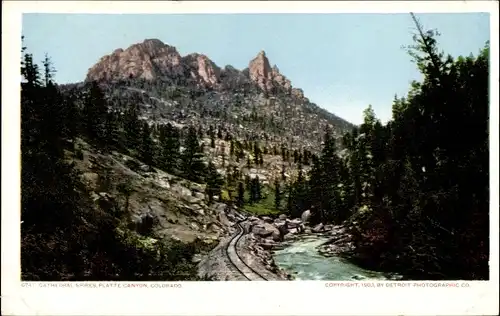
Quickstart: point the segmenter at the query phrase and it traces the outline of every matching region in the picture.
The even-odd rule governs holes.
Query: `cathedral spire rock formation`
[[[125,49],[120,48],[116,49],[110,54],[103,57],[93,66],[88,71],[86,81],[106,81],[111,82],[132,79],[141,79],[150,81],[159,80],[165,80],[173,84],[184,83],[188,82],[197,86],[217,89],[230,87],[250,81],[260,88],[263,92],[272,95],[279,92],[291,95],[302,101],[306,100],[301,90],[293,88],[291,82],[282,74],[276,65],[271,66],[265,51],[261,50],[249,63],[248,71],[241,71],[229,66],[221,69],[205,55],[200,53],[192,53],[182,57],[175,47],[167,44],[158,39],[151,38],[132,45]]]
[[[290,81],[283,75],[279,71],[278,67],[275,65],[271,68],[269,61],[264,50],[261,50],[254,59],[251,60],[249,64],[249,69],[250,79],[256,83],[261,89],[267,92],[277,91],[275,89],[281,89],[288,93],[291,93],[292,86]]]

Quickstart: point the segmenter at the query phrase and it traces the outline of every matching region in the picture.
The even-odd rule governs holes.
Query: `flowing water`
[[[336,257],[327,257],[323,256],[317,251],[316,247],[327,241],[329,238],[317,236],[307,236],[292,242],[289,246],[274,252],[274,259],[277,265],[284,270],[293,275],[295,280],[328,280],[332,281],[365,280],[383,280],[387,279],[383,273],[363,269],[353,264],[342,258]]]

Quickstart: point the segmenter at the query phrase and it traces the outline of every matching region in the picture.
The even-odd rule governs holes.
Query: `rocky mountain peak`
[[[103,57],[92,67],[88,71],[86,81],[112,81],[121,80],[129,78],[137,78],[151,80],[164,76],[180,76],[184,71],[181,62],[181,57],[175,47],[167,45],[157,39],[147,39],[140,43],[134,44],[124,50],[120,48],[115,50],[110,54]]]
[[[249,65],[249,69],[250,79],[254,82],[263,90],[267,92],[275,91],[278,89],[284,90],[287,93],[291,93],[292,87],[291,82],[283,75],[279,72],[279,68],[275,65],[271,68],[269,60],[266,56],[265,51],[261,50],[256,57],[250,61]]]
[[[250,79],[256,83],[262,90],[267,91],[272,90],[272,80],[270,63],[263,50],[261,50],[254,59],[251,60],[249,64],[249,71]]]
[[[151,46],[162,47],[167,45],[160,40],[158,39],[145,39],[142,44],[145,45],[149,45]]]
[[[249,81],[256,85],[265,92],[273,94],[281,91],[300,99],[304,99],[303,94],[296,89],[292,89],[291,82],[281,73],[276,65],[271,66],[265,51],[261,50],[249,63],[249,68],[242,71],[237,70],[232,67],[221,69],[205,55],[200,53],[193,53],[182,57],[174,46],[169,45],[156,38],[151,38],[132,45],[125,49],[120,48],[116,49],[110,54],[103,57],[88,71],[86,81],[119,81],[133,78],[138,79],[154,80],[159,79],[174,82],[189,82],[198,86],[214,88],[235,88]]]

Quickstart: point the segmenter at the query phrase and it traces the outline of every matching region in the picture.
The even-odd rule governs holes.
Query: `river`
[[[327,241],[328,237],[316,236],[305,236],[288,244],[283,244],[284,248],[275,251],[273,255],[275,261],[278,266],[293,276],[295,280],[327,280],[332,281],[367,280],[385,280],[387,279],[382,272],[370,271],[357,266],[340,257],[326,257],[321,255],[316,249],[316,247]]]

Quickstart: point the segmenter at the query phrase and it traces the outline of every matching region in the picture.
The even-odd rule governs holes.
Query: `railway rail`
[[[257,271],[256,271],[244,261],[242,257],[239,255],[237,247],[240,240],[244,235],[244,230],[240,223],[246,220],[241,220],[235,224],[237,229],[237,233],[231,238],[226,246],[226,254],[232,266],[244,277],[249,281],[269,281]]]

